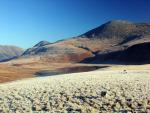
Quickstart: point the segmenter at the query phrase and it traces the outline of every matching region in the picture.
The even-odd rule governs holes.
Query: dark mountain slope
[[[88,58],[83,60],[82,62],[87,63],[112,63],[117,64],[115,63],[131,64],[145,64],[150,63],[150,42],[148,42],[144,43],[136,44],[132,46],[127,48],[128,49],[117,51],[104,53],[100,53],[93,57]]]

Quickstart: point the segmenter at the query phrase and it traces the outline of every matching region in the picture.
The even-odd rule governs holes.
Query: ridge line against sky
[[[132,22],[149,22],[150,18],[150,0],[124,0],[126,1],[118,0],[0,0],[0,45],[15,45],[23,48],[27,48],[31,47],[37,43],[42,40],[46,40],[50,42],[54,42],[61,39],[77,36],[102,24],[108,21],[117,19],[128,20]]]

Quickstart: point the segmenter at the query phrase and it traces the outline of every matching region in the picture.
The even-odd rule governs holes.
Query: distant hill
[[[128,21],[120,20],[113,20],[115,21],[110,21],[102,25],[83,34],[79,36],[75,37],[65,40],[58,41],[54,43],[50,43],[46,41],[42,41],[31,48],[27,50],[23,53],[22,58],[28,58],[39,57],[39,60],[54,62],[85,62],[85,61],[89,63],[90,63],[89,60],[86,61],[86,59],[92,58],[96,61],[100,61],[96,63],[100,63],[104,61],[103,58],[96,56],[102,56],[100,55],[112,53],[120,51],[125,51],[129,48],[137,44],[145,43],[150,42],[150,23],[133,23]],[[132,51],[132,54],[140,54],[142,53],[136,51]],[[128,57],[132,59],[128,60],[124,60],[126,61],[130,61],[134,58]],[[149,48],[146,48],[146,51],[149,52]],[[115,59],[116,60],[117,56]],[[137,61],[138,63],[138,58]]]
[[[6,46],[0,45],[0,61],[7,61],[8,60],[19,56],[23,53],[23,49],[20,48],[15,46]]]
[[[92,56],[92,53],[84,49],[77,47],[74,46],[69,44],[68,45],[64,44],[55,43],[53,44],[49,44],[37,46],[36,45],[33,47],[28,49],[23,53],[22,57],[27,58],[39,57],[40,60],[52,62],[77,62],[82,60],[88,57]]]

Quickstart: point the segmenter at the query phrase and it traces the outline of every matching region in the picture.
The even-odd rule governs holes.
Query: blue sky
[[[52,42],[62,39],[71,37],[79,35],[106,22],[110,20],[120,19],[127,20],[135,22],[150,22],[150,0],[0,0],[0,45],[14,45],[19,46],[23,48],[27,48],[31,47],[37,43],[42,40],[46,40]]]

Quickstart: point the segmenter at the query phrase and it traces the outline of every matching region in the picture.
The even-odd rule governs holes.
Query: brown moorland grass
[[[16,80],[20,80],[21,79],[34,77],[34,74],[37,72],[45,70],[52,71],[59,69],[66,68],[79,67],[84,66],[82,67],[89,66],[109,66],[106,68],[102,68],[102,70],[134,70],[150,70],[150,66],[149,64],[145,65],[116,65],[104,64],[106,65],[98,64],[89,64],[71,63],[55,63],[32,60],[27,61],[24,59],[20,59],[22,60],[15,60],[4,63],[0,63],[0,83],[12,81]]]
[[[45,62],[35,61],[30,62],[14,61],[16,62],[11,61],[10,62],[2,63],[0,65],[0,83],[12,81],[16,80],[20,80],[21,79],[34,77],[34,74],[37,72],[45,70],[53,71],[59,69],[64,68],[68,68],[82,66],[91,66],[88,64],[82,64],[74,63],[76,64],[72,63],[55,63]]]

